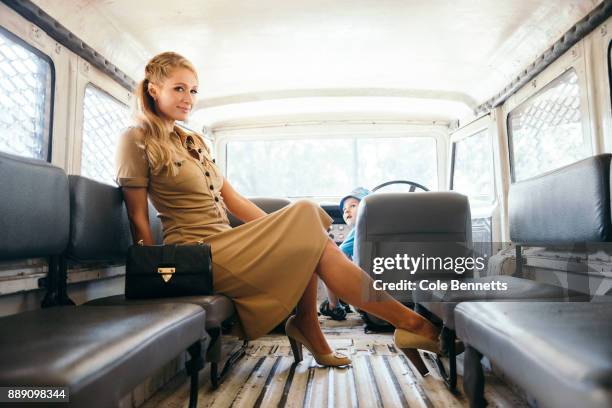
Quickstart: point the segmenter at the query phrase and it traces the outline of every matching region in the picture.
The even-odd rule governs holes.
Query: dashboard
[[[351,231],[351,227],[347,226],[342,218],[342,214],[337,204],[322,203],[321,206],[333,220],[333,223],[330,227],[328,231],[330,236],[338,245],[342,243],[347,235]]]

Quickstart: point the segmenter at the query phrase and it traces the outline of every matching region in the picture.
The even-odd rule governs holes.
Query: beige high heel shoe
[[[417,349],[426,350],[438,354],[442,353],[439,342],[411,332],[403,329],[396,329],[394,333],[394,343],[410,360],[422,376],[428,375],[429,371],[422,359]]]
[[[334,367],[339,366],[343,366],[351,364],[351,359],[342,353],[334,352],[327,354],[318,354],[313,351],[313,348],[300,331],[294,324],[295,316],[291,316],[286,322],[285,329],[286,334],[289,340],[296,363],[298,363],[303,360],[302,345],[306,347],[311,353],[318,364],[325,366],[330,366]]]

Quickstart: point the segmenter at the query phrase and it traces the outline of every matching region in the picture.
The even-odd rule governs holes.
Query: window
[[[511,112],[508,117],[508,131],[511,150],[511,165],[513,181],[520,181],[571,163],[591,155],[592,151],[590,139],[584,134],[582,126],[582,113],[578,77],[574,69],[570,69],[550,83],[540,91]]]
[[[475,134],[460,140],[453,144],[453,152],[452,163],[453,169],[451,183],[451,189],[463,193],[469,197],[471,203],[479,203],[488,204],[493,202],[495,197],[494,188],[494,179],[491,141],[489,137],[487,128]]]
[[[95,86],[88,84],[85,89],[84,104],[82,153],[81,166],[81,175],[96,180],[115,186],[114,178],[115,174],[114,161],[118,140],[122,130],[129,125],[129,111],[128,107]]]
[[[250,196],[317,197],[339,197],[357,186],[372,188],[386,181],[401,179],[415,181],[433,190],[437,190],[437,163],[435,139],[430,137],[363,138],[236,141],[227,143],[227,177],[241,193]]]
[[[0,150],[9,153],[27,157],[50,161],[51,106],[53,97],[53,90],[54,74],[53,67],[49,59],[41,53],[6,31],[0,29]]]

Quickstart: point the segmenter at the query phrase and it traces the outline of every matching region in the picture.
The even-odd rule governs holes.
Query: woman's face
[[[193,107],[196,102],[198,89],[198,81],[196,75],[189,69],[180,67],[171,71],[169,76],[160,84],[149,83],[149,92],[155,100],[157,111],[162,118],[167,121],[183,121],[187,119]]]
[[[352,226],[355,224],[359,202],[356,198],[350,197],[345,200],[343,204],[343,219],[347,225]]]

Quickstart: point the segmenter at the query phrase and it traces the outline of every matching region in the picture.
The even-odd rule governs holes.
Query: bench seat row
[[[47,386],[68,387],[71,407],[116,407],[122,397],[184,351],[188,351],[187,371],[191,378],[190,407],[197,404],[198,371],[204,366],[204,353],[211,364],[212,384],[216,387],[232,361],[240,357],[241,350],[235,353],[220,374],[218,368],[221,355],[221,332],[223,324],[236,318],[234,307],[230,299],[220,295],[130,301],[119,295],[91,301],[76,307],[67,295],[66,278],[68,265],[107,262],[122,264],[131,241],[130,227],[120,189],[77,176],[69,176],[60,168],[38,160],[0,153],[0,183],[4,198],[0,202],[2,229],[0,236],[0,260],[22,260],[30,258],[47,258],[49,266],[48,276],[43,280],[47,293],[41,309],[0,318],[0,386]],[[269,213],[288,204],[287,200],[261,199],[258,204]],[[161,242],[161,225],[150,207],[151,226],[157,241]]]

